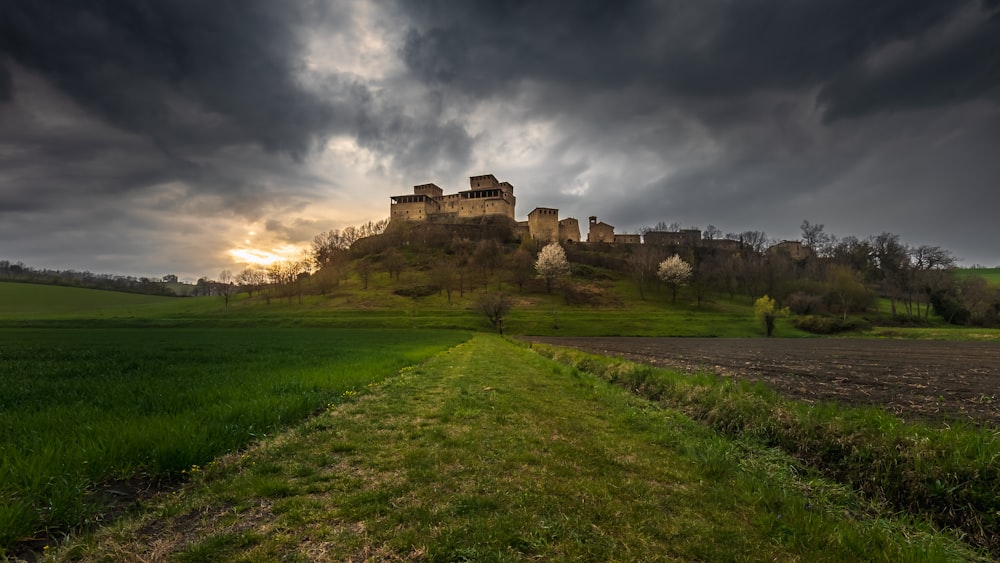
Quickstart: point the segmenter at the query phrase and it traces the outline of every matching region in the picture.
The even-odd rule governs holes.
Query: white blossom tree
[[[678,255],[676,254],[660,263],[657,270],[657,275],[659,279],[668,285],[672,293],[672,301],[675,302],[678,288],[687,284],[692,275],[692,267]]]
[[[542,248],[535,262],[535,268],[539,277],[546,281],[547,292],[551,292],[551,288],[554,281],[560,278],[569,276],[570,272],[570,267],[563,248],[557,243],[551,243]]]

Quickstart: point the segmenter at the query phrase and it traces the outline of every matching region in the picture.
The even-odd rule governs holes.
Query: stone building
[[[500,222],[509,220],[515,233],[527,234],[537,241],[548,242],[577,242],[581,240],[579,224],[575,218],[559,219],[558,209],[539,207],[528,214],[528,221],[515,222],[515,210],[516,200],[511,183],[499,181],[491,174],[470,177],[470,189],[453,194],[444,194],[443,189],[432,183],[413,186],[413,194],[390,196],[390,219],[392,223],[410,222],[449,225],[467,225],[483,221]]]
[[[685,229],[678,231],[650,231],[644,234],[644,243],[654,245],[694,247],[699,245],[701,241],[701,231],[697,229]]]
[[[414,186],[412,194],[391,196],[390,221],[423,221],[444,223],[490,216],[505,216],[513,220],[516,200],[513,187],[509,182],[499,182],[492,174],[470,177],[470,189],[453,194],[445,195],[440,187],[432,183]]]
[[[614,242],[620,244],[641,244],[642,240],[640,235],[636,234],[614,234]]]
[[[793,241],[785,240],[769,247],[768,252],[772,254],[784,254],[793,260],[800,260],[811,257],[813,253],[810,248],[799,241]]]
[[[614,227],[606,223],[598,221],[596,216],[589,216],[589,230],[587,238],[587,242],[593,243],[598,242],[612,243],[615,242]]]
[[[577,243],[581,241],[581,234],[578,220],[575,218],[566,218],[559,221],[559,242],[572,242]]]
[[[538,207],[528,214],[528,230],[531,238],[537,242],[542,243],[552,242],[561,240],[559,230],[558,209]]]

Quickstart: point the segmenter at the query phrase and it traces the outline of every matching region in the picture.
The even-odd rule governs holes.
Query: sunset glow
[[[231,249],[227,252],[236,262],[247,265],[256,266],[268,266],[274,263],[298,258],[303,253],[303,248],[292,244],[288,244],[281,247],[268,250],[264,250],[255,248],[237,248]]]

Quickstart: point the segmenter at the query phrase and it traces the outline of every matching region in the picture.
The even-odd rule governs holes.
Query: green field
[[[71,540],[52,555],[52,561],[172,560],[179,561],[951,561],[986,560],[949,532],[943,532],[820,476],[791,457],[752,438],[727,437],[673,409],[665,408],[494,336],[478,335],[354,399],[238,456],[228,456],[199,473],[177,494],[160,495],[138,512],[94,534]]]
[[[117,480],[173,476],[303,419],[348,394],[469,337],[464,332],[286,328],[142,329],[6,329],[0,329],[0,479],[0,547],[49,529],[73,527],[100,513],[100,499],[93,494]]]
[[[967,276],[979,276],[985,278],[993,285],[1000,286],[1000,267],[996,267],[994,268],[964,268],[955,270],[956,275],[964,277]]]
[[[756,552],[763,559],[842,560],[877,552],[889,560],[961,560],[977,558],[949,534],[936,532],[925,520],[941,514],[889,504],[890,493],[868,490],[866,463],[900,472],[919,486],[890,494],[968,494],[995,498],[996,481],[962,477],[996,458],[996,436],[974,429],[935,436],[897,420],[773,402],[750,388],[725,388],[723,394],[693,392],[687,376],[625,385],[633,394],[659,389],[652,403],[624,398],[581,366],[565,368],[499,338],[478,336],[475,345],[454,345],[492,327],[474,305],[483,288],[451,296],[401,297],[387,278],[374,278],[368,290],[346,283],[329,294],[267,300],[240,294],[228,307],[219,297],[173,298],[0,282],[0,551],[67,538],[67,549],[50,551],[53,559],[114,560],[143,547],[133,542],[169,542],[170,534],[135,540],[141,530],[185,529],[199,519],[208,527],[193,544],[174,547],[177,560],[309,558],[313,534],[336,552],[371,557],[453,560],[590,559],[626,558],[739,559]],[[516,293],[506,325],[509,334],[763,337],[745,297],[718,296],[699,307],[652,292],[643,301],[628,282],[618,281],[600,302],[570,305],[560,294]],[[181,484],[180,493],[135,506],[136,515],[92,536],[82,534],[116,513],[110,501],[139,486]],[[785,453],[791,443],[819,448],[808,455],[838,457],[848,438],[860,464],[841,466],[843,481],[828,482]],[[922,327],[875,327],[872,337],[1000,340],[999,330],[961,329],[933,323]],[[276,507],[259,528],[234,532],[230,525],[264,504]],[[482,402],[510,383],[509,396],[485,409]],[[783,318],[775,335],[806,337]],[[452,452],[429,465],[428,451]],[[955,512],[976,521],[978,507]],[[360,393],[380,402],[352,404]],[[994,527],[996,517],[985,513],[979,521]],[[881,484],[903,480],[874,473]],[[627,373],[613,366],[609,382]],[[688,420],[696,406],[705,420]],[[667,405],[668,390],[683,399]]]
[[[178,302],[175,298],[89,289],[22,283],[0,282],[0,319],[19,318],[46,318],[54,316],[70,316],[81,315],[99,318],[110,316],[128,315],[134,310],[145,310],[150,306],[169,304]]]
[[[309,295],[299,299],[275,299],[270,303],[241,294],[227,307],[219,297],[177,298],[152,297],[85,289],[10,283],[0,283],[0,326],[70,327],[117,326],[156,327],[235,327],[254,326],[490,330],[489,322],[474,306],[481,291],[467,291],[461,296],[456,293],[450,303],[445,295],[433,295],[418,299],[394,295],[390,286],[373,283],[369,290],[344,288],[328,296]],[[513,293],[514,307],[505,323],[509,334],[555,335],[710,336],[731,337],[763,335],[763,329],[755,319],[750,304],[721,300],[698,307],[692,304],[668,305],[663,298],[594,305],[567,305],[560,294],[522,295]],[[779,323],[776,336],[809,336],[786,323]],[[620,290],[627,295],[632,289],[626,284]]]

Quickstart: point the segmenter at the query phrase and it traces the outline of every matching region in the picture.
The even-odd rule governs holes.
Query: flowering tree
[[[755,301],[754,308],[755,315],[764,322],[766,333],[768,337],[772,336],[775,325],[775,318],[789,315],[789,307],[779,309],[775,300],[766,295]]]
[[[670,287],[672,294],[672,301],[676,302],[676,294],[678,288],[687,284],[692,275],[692,266],[686,262],[676,254],[660,263],[657,270],[657,274],[658,278]]]
[[[563,277],[567,277],[570,273],[570,267],[563,248],[557,243],[550,243],[541,250],[535,262],[535,268],[539,277],[546,281],[547,292],[551,292],[552,285],[555,280]]]

